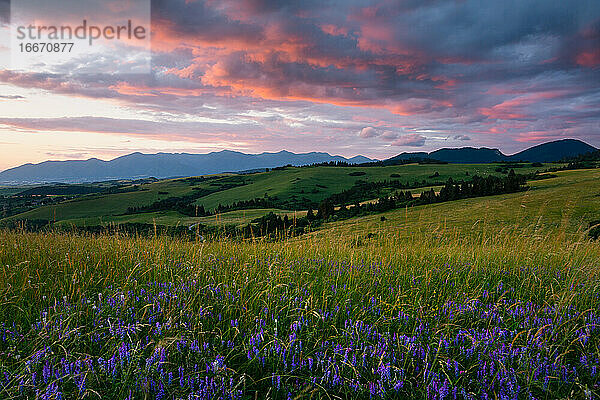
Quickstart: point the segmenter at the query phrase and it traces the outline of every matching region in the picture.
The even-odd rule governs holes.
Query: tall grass
[[[599,391],[596,367],[599,361],[600,247],[580,236],[514,229],[473,228],[469,233],[423,225],[412,232],[387,230],[338,234],[322,231],[300,238],[271,242],[266,240],[189,242],[166,237],[88,236],[69,234],[0,232],[0,376],[4,374],[0,391],[1,398],[226,398],[347,397],[478,398],[485,396],[501,398],[591,396]]]

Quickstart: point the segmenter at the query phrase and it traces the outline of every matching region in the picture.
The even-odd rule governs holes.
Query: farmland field
[[[528,191],[406,208],[348,220],[327,222],[317,232],[278,241],[266,238],[193,241],[162,236],[92,235],[6,231],[0,232],[0,398],[216,399],[363,398],[507,399],[594,398],[600,395],[600,245],[586,237],[590,221],[600,220],[600,176],[597,170],[560,171],[552,178],[530,182]],[[226,216],[235,223],[248,218],[240,210]]]

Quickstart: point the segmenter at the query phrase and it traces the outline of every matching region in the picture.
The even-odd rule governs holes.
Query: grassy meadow
[[[560,171],[555,178],[531,182],[527,192],[438,203],[326,224],[317,232],[282,240],[215,238],[200,242],[160,236],[89,235],[0,231],[0,398],[13,399],[258,399],[417,398],[428,399],[590,399],[600,396],[600,245],[585,236],[589,221],[600,218],[600,178],[598,170]]]
[[[299,204],[309,202],[317,203],[331,195],[348,189],[359,181],[399,180],[408,183],[427,181],[444,182],[449,178],[460,180],[477,174],[481,176],[493,175],[503,176],[495,170],[503,164],[410,164],[384,167],[328,167],[324,166],[304,167],[292,167],[266,172],[243,175],[225,175],[207,176],[205,181],[191,181],[187,179],[178,179],[132,185],[125,188],[136,189],[119,193],[99,193],[86,195],[63,203],[39,207],[4,220],[46,220],[64,225],[87,226],[112,223],[153,223],[170,226],[192,223],[205,222],[171,211],[149,212],[126,216],[127,208],[147,206],[154,202],[174,197],[191,195],[201,190],[209,193],[193,201],[195,205],[202,206],[207,210],[214,210],[219,204],[228,205],[238,201],[250,200],[268,195],[272,198],[277,198],[278,202]],[[515,171],[524,174],[558,166],[555,164],[546,164],[541,167],[534,167],[529,164],[525,164]],[[253,213],[252,217],[234,221],[233,225],[248,223],[258,216]],[[288,214],[288,209],[276,210],[279,215]],[[298,207],[296,211],[306,211],[306,207]],[[415,195],[424,189],[415,189]],[[210,217],[207,221],[212,224]]]

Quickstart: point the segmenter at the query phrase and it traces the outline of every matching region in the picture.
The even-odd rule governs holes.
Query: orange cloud
[[[571,90],[557,90],[553,91],[547,91],[528,94],[504,101],[491,107],[487,107],[479,108],[478,111],[480,114],[492,119],[515,120],[521,120],[530,119],[533,117],[524,111],[525,107],[542,101],[562,97],[571,93]],[[501,91],[501,93],[508,93],[511,91]]]

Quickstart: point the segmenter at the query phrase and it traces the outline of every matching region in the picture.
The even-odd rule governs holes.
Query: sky
[[[407,151],[429,151],[444,147],[493,147],[508,155],[539,143],[564,138],[577,138],[600,148],[600,2],[596,0],[478,0],[372,0],[295,1],[275,0],[151,0],[151,64],[148,73],[129,74],[116,72],[124,54],[110,51],[69,59],[47,72],[13,68],[9,63],[0,67],[0,169],[51,159],[55,160],[96,158],[109,159],[136,151],[204,153],[226,149],[252,153],[286,150],[296,152],[321,151],[348,156],[360,155],[383,159]],[[0,39],[10,35],[10,6],[7,0],[0,0]],[[5,40],[0,46],[0,57],[5,57],[9,50]],[[64,17],[65,11],[56,6],[54,18]]]

